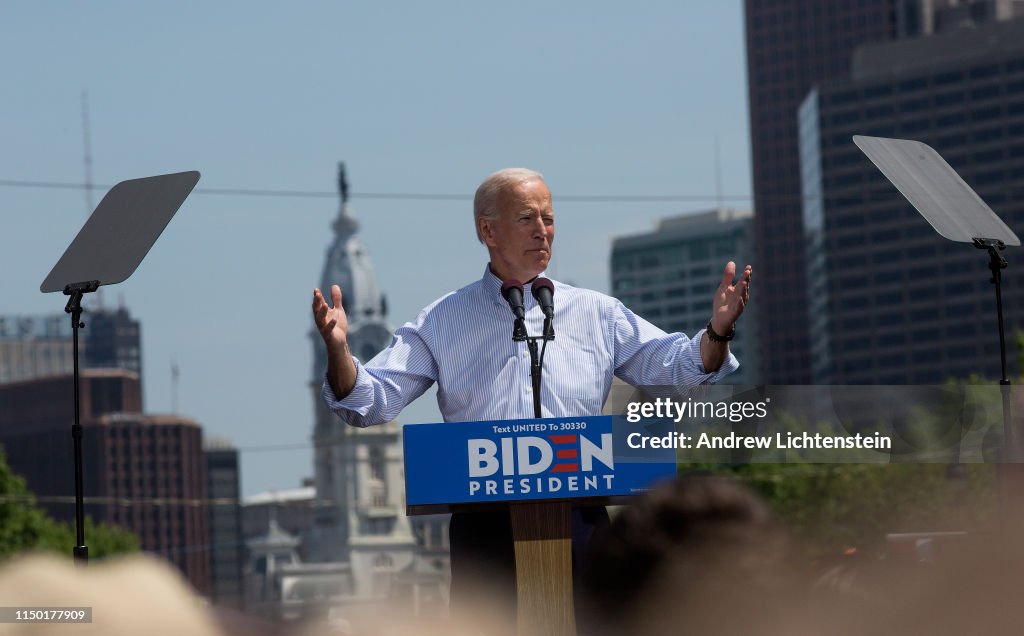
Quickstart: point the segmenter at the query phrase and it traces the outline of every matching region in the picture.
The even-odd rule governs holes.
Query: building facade
[[[810,374],[810,335],[806,323],[807,296],[798,137],[796,111],[811,87],[826,80],[848,76],[853,49],[863,43],[889,40],[897,33],[898,0],[863,0],[859,2],[822,2],[815,0],[745,0],[748,88],[753,180],[756,289],[763,381],[772,384],[807,384],[818,380]]]
[[[0,316],[0,384],[73,372],[73,337],[69,315],[60,314],[28,316],[16,315]],[[142,366],[140,325],[124,307],[114,310],[99,309],[85,312],[86,327],[80,330],[80,368],[116,368],[130,371],[141,378]]]
[[[302,537],[310,532],[314,522],[313,512],[317,507],[315,486],[305,486],[298,488],[274,490],[260,493],[246,497],[243,502],[242,513],[242,536],[247,540],[266,535],[272,519],[282,531],[293,536]]]
[[[242,507],[240,503],[240,475],[238,450],[227,439],[205,437],[203,443],[206,466],[206,484],[209,538],[207,551],[211,578],[210,599],[219,605],[237,608],[243,607],[244,595],[242,576],[245,554],[242,530]]]
[[[116,369],[83,370],[80,377],[81,419],[83,430],[83,488],[86,501],[85,512],[97,522],[117,525],[137,534],[142,548],[165,558],[179,567],[196,590],[206,595],[210,586],[209,565],[204,551],[208,541],[205,470],[201,429],[195,421],[176,416],[142,415],[138,374]],[[0,438],[12,469],[26,479],[26,485],[53,518],[63,521],[75,520],[73,446],[70,441],[70,423],[73,412],[73,375],[58,375],[0,385]]]
[[[815,378],[830,383],[938,383],[976,373],[991,378],[1000,377],[994,294],[986,252],[941,238],[851,141],[854,134],[915,139],[932,145],[1016,233],[1024,232],[1024,20],[1013,20],[866,48],[857,54],[851,79],[827,84],[809,94],[799,112],[809,294],[807,323],[813,335],[811,365]],[[1024,279],[1013,265],[1003,275],[1003,298],[1011,369],[1016,368],[1012,334],[1024,325]]]
[[[447,536],[447,516],[418,521],[417,533],[404,513],[405,497],[400,425],[394,421],[367,428],[351,427],[327,409],[320,397],[327,361],[321,336],[314,330],[310,334],[315,357],[310,385],[315,410],[314,445],[315,494],[312,528],[305,534],[302,549],[306,563],[342,563],[351,567],[334,572],[346,572],[352,579],[344,585],[346,603],[363,603],[402,595],[410,576],[425,566],[417,536],[432,537],[441,531]],[[329,297],[331,285],[340,284],[349,327],[348,342],[354,357],[366,362],[391,343],[393,329],[388,325],[386,299],[379,289],[367,249],[357,238],[358,224],[349,207],[347,179],[341,165],[338,180],[341,205],[332,227],[334,234],[325,259],[320,288]],[[444,588],[443,602],[447,599],[448,560],[431,551],[426,568],[433,572],[427,576],[416,575],[417,597],[441,595],[422,591]],[[423,527],[437,524],[438,530]]]
[[[850,78],[853,54],[858,47],[956,30],[1024,16],[1024,4],[1017,0],[869,0],[822,2],[815,0],[745,0],[749,108],[755,217],[755,244],[763,381],[772,384],[822,383],[824,379],[813,374],[810,351],[820,336],[809,329],[804,310],[812,300],[806,282],[812,271],[805,259],[800,153],[797,112],[811,88]],[[890,58],[889,64],[899,64],[899,58]]]
[[[0,384],[26,380],[44,376],[65,374],[73,371],[73,361],[72,332],[69,318],[64,313],[44,316],[0,316]]]
[[[616,238],[613,243],[610,268],[612,293],[633,311],[667,332],[679,331],[692,335],[706,326],[711,314],[712,296],[720,281],[725,262],[736,261],[738,272],[753,259],[753,219],[750,210],[718,209],[673,217],[660,221],[655,232]],[[737,327],[737,336],[729,347],[741,362],[741,368],[724,380],[730,384],[758,384],[758,348],[756,322],[760,291],[746,308],[744,317]]]
[[[84,352],[84,367],[89,368],[116,368],[138,373],[141,383],[142,375],[141,323],[132,317],[125,307],[115,310],[97,310],[86,313],[87,326],[81,332],[85,342]]]

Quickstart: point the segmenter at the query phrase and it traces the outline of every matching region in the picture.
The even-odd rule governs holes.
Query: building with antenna
[[[141,327],[123,304],[115,311],[100,307],[85,313],[80,350],[85,511],[95,522],[115,524],[137,534],[141,547],[173,562],[200,593],[221,592],[211,589],[211,564],[208,548],[211,542],[207,505],[206,458],[203,452],[201,426],[193,420],[175,415],[154,415],[143,413]],[[38,316],[0,316],[0,441],[13,471],[25,478],[27,486],[52,518],[66,522],[75,520],[72,443],[69,433],[73,411],[73,348],[70,318],[64,314]],[[218,470],[214,477],[220,486],[224,475]],[[218,536],[224,528],[218,516]]]

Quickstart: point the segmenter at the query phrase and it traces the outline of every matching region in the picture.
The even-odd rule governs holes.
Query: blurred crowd
[[[1024,552],[1011,529],[969,535],[940,559],[923,562],[852,558],[813,568],[767,505],[742,483],[725,477],[691,477],[660,484],[627,506],[594,539],[578,581],[576,616],[579,635],[760,634],[772,635],[965,634],[1017,634],[1024,631],[1024,612],[1017,585],[1024,573]],[[476,615],[418,621],[377,611],[356,620],[338,620],[298,626],[277,624],[204,604],[174,569],[152,557],[138,556],[82,568],[55,556],[27,555],[7,563],[0,571],[0,605],[8,607],[93,607],[92,624],[0,623],[0,634],[168,634],[211,635],[344,634],[380,636],[422,634],[515,634],[515,625],[494,624],[490,617],[508,614],[482,602]]]

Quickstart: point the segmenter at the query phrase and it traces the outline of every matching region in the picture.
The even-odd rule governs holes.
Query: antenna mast
[[[92,195],[94,186],[93,182],[92,167],[91,140],[91,135],[88,106],[88,96],[87,91],[83,88],[81,95],[82,126],[84,147],[83,161],[84,165],[85,187],[86,218],[90,216],[95,208]],[[98,307],[101,311],[103,308],[103,299],[102,290],[98,289],[96,298]]]
[[[88,105],[88,97],[87,93],[84,89],[81,94],[82,121],[83,129],[84,151],[85,191],[87,210],[87,214],[91,214],[94,209],[94,204],[92,198],[93,187],[94,189],[92,170],[91,139]]]
[[[171,412],[176,414],[178,411],[178,387],[180,372],[176,358],[172,358],[171,367]]]
[[[722,183],[721,170],[720,149],[719,136],[716,132],[715,139],[715,182],[716,206],[720,211],[723,207],[722,202]]]

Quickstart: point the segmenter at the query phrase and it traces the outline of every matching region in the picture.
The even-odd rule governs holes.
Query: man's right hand
[[[314,289],[313,313],[316,326],[327,347],[328,352],[338,352],[347,348],[347,332],[348,328],[347,317],[343,308],[341,290],[338,285],[332,285],[331,290],[332,305],[329,305],[319,288]]]
[[[342,294],[339,285],[332,285],[331,290],[332,305],[328,305],[319,288],[314,290],[313,313],[316,326],[326,345],[328,366],[327,371],[327,379],[337,398],[344,399],[354,388],[357,371],[347,344],[348,321],[342,303]]]

